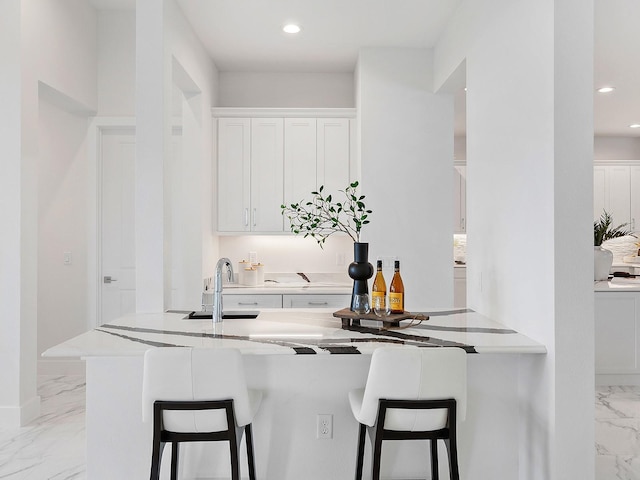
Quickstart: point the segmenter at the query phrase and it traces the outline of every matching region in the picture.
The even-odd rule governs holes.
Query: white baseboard
[[[18,406],[4,407],[0,407],[0,426],[7,428],[18,428],[26,425],[40,415],[40,396],[34,396],[22,405]]]
[[[78,375],[85,376],[86,372],[85,367],[85,361],[80,359],[72,358],[67,359],[65,358],[48,358],[38,360],[38,375]]]
[[[631,386],[640,386],[640,374],[597,374],[595,380],[596,386],[622,386],[626,385]]]

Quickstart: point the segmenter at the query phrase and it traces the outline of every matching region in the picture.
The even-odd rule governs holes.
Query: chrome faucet
[[[228,279],[231,283],[234,278],[233,268],[231,262],[228,258],[220,258],[217,263],[215,269],[214,283],[213,304],[212,318],[214,323],[222,322],[223,308],[222,289],[223,291],[222,280],[222,268],[226,265],[227,269]]]

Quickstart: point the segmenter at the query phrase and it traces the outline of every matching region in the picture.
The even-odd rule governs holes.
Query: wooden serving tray
[[[342,328],[346,328],[352,325],[360,325],[360,320],[372,320],[380,322],[386,327],[391,326],[399,326],[399,322],[402,320],[420,320],[425,321],[429,319],[427,315],[405,312],[401,314],[391,314],[381,317],[372,312],[367,314],[363,314],[352,311],[348,308],[343,309],[335,312],[334,311],[333,316],[342,319]]]

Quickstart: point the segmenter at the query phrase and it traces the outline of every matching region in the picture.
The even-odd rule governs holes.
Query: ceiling
[[[428,48],[433,46],[461,0],[176,0],[220,71],[275,72],[353,72],[359,48],[382,46]],[[640,137],[640,128],[632,129],[628,125],[640,122],[640,40],[640,0],[595,0],[594,89],[604,85],[616,86],[615,92],[606,95],[594,93],[594,128],[596,134]],[[98,8],[135,8],[135,0],[89,0]],[[456,134],[464,134],[464,92],[456,95]],[[302,32],[294,36],[282,33],[282,25],[296,21],[302,28]]]

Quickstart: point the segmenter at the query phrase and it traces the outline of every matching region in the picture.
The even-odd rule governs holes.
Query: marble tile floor
[[[38,390],[41,397],[41,416],[29,425],[18,429],[0,429],[0,479],[15,480],[86,480],[85,465],[85,428],[84,424],[85,386],[84,376],[40,376]],[[595,399],[596,480],[640,480],[640,387],[624,386],[597,387]]]
[[[607,387],[596,387],[595,420],[596,462],[596,480],[640,480],[640,386],[609,386]]]
[[[80,376],[39,376],[38,381],[38,393],[41,398],[41,416],[27,426],[15,429],[0,429],[0,479],[15,480],[86,480],[85,413],[85,378]]]

